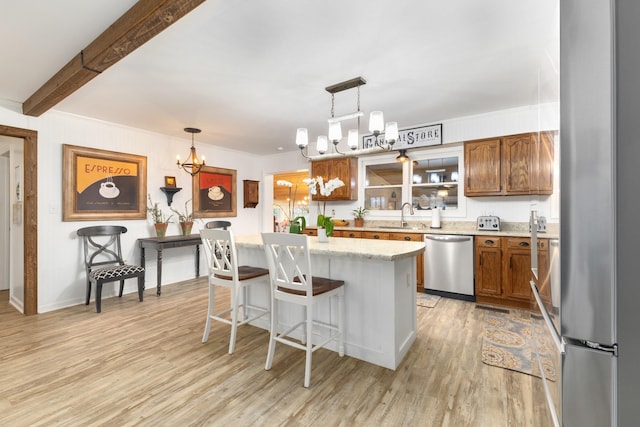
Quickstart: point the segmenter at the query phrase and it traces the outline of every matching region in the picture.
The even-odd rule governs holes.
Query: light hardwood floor
[[[267,331],[250,326],[239,327],[235,355],[227,355],[229,327],[214,321],[208,343],[201,343],[207,308],[206,278],[163,287],[162,297],[156,297],[155,288],[146,290],[144,302],[139,303],[135,293],[103,300],[102,314],[96,314],[94,303],[28,317],[18,313],[8,304],[6,292],[0,296],[0,426],[81,426],[98,425],[121,426],[133,425],[152,426],[252,426],[257,425],[316,426],[532,426],[531,377],[483,364],[481,360],[482,324],[487,311],[474,308],[476,304],[443,298],[434,309],[418,307],[418,337],[407,356],[395,372],[323,349],[314,353],[310,389],[303,388],[304,353],[284,345],[278,345],[272,370],[264,371],[268,337]]]

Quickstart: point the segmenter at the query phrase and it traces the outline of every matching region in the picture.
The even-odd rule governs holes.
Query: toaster
[[[500,231],[500,218],[496,216],[479,216],[477,219],[477,231]]]

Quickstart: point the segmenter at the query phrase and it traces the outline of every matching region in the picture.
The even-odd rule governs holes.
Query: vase
[[[193,224],[193,221],[188,221],[184,222],[180,222],[180,226],[182,233],[182,235],[190,235],[191,233],[192,228]]]
[[[326,229],[322,227],[318,227],[317,232],[318,241],[321,242],[325,243],[329,241],[329,236],[327,236],[326,231]]]
[[[292,222],[289,226],[289,233],[296,234],[301,234],[301,229],[300,224],[296,222]]]
[[[354,222],[355,227],[363,227],[364,225],[364,218],[356,218],[355,217]]]
[[[168,223],[155,223],[154,226],[156,232],[156,236],[159,237],[163,237],[166,235],[166,231],[168,226]]]

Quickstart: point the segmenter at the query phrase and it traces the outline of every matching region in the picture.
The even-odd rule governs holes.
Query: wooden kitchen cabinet
[[[416,290],[420,292],[424,292],[424,253],[416,255]],[[424,235],[416,233],[411,233],[389,232],[389,240],[416,241],[424,241]]]
[[[480,196],[511,195],[550,195],[553,191],[553,132],[543,132],[539,133],[527,133],[465,142],[464,148],[465,158],[465,195],[469,197]]]
[[[532,294],[530,285],[531,271],[531,261],[530,238],[507,238],[504,252],[503,269],[504,284],[503,295],[504,298],[522,301],[528,305],[532,298]]]
[[[529,283],[531,279],[531,255],[530,238],[475,236],[475,253],[475,280],[476,302],[497,305],[530,309],[533,297]],[[550,300],[550,292],[548,284],[549,261],[548,254],[548,239],[538,239],[538,261],[541,295],[544,300]]]
[[[424,241],[424,235],[420,233],[385,232],[353,230],[334,230],[334,237],[341,237],[358,238],[382,240]],[[420,254],[416,256],[416,290],[420,292],[424,292],[424,254]],[[308,231],[307,229],[302,232]],[[314,228],[313,231],[317,231]]]
[[[465,142],[464,147],[465,183],[465,196],[482,196],[497,195],[501,194],[502,189],[501,160],[501,142],[500,138],[487,139]]]
[[[475,239],[475,282],[476,300],[480,302],[480,300],[483,296],[493,298],[502,296],[502,257],[501,238],[497,237],[485,237],[477,236]]]
[[[362,232],[360,231],[344,230],[334,230],[334,236],[338,237],[357,238],[362,238]]]
[[[357,158],[353,157],[345,157],[341,158],[334,158],[325,160],[313,161],[311,164],[311,176],[314,178],[321,175],[325,181],[338,177],[345,183],[345,186],[335,189],[329,197],[324,197],[317,194],[312,196],[312,200],[330,201],[343,200],[357,200],[358,194],[357,182],[358,174]]]

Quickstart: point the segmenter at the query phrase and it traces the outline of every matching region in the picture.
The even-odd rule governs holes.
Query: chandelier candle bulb
[[[329,140],[331,140],[334,145],[336,145],[341,141],[342,137],[342,133],[341,126],[339,122],[334,122],[336,123],[331,123],[329,126]]]
[[[373,111],[370,113],[369,126],[369,130],[377,136],[383,131],[384,127],[384,117],[382,111]]]
[[[299,128],[297,129],[296,138],[296,142],[297,146],[301,149],[307,147],[308,143],[308,132],[307,128]]]
[[[358,129],[350,129],[348,132],[348,138],[347,142],[350,149],[354,150],[358,148],[358,140],[359,136],[358,133]]]
[[[328,147],[328,143],[327,136],[321,135],[317,137],[317,139],[316,148],[319,153],[323,154],[327,151]]]
[[[385,130],[386,141],[391,145],[393,145],[398,139],[399,132],[398,131],[398,126],[397,122],[388,122],[386,125],[386,132]]]

